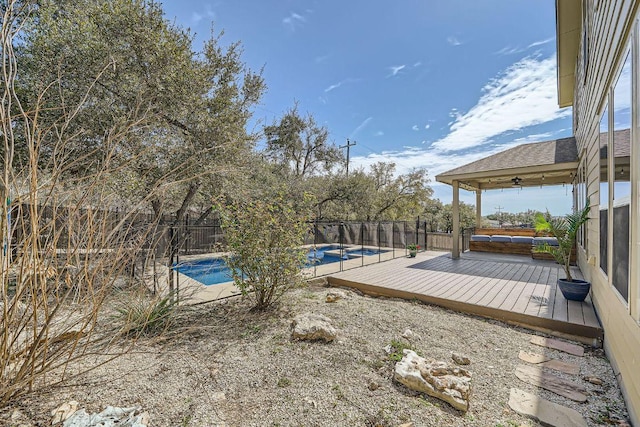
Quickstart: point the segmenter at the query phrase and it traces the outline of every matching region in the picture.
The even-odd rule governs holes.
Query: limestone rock
[[[337,331],[331,324],[331,319],[319,314],[309,313],[305,313],[294,317],[292,324],[292,339],[313,341],[322,340],[329,342],[333,341],[337,335]]]
[[[459,365],[468,365],[472,362],[470,360],[467,356],[454,352],[452,354],[452,358],[455,363]]]
[[[338,289],[333,289],[327,293],[325,301],[328,303],[331,303],[336,302],[341,299],[345,299],[347,298],[347,294],[343,291]]]
[[[63,427],[147,427],[149,423],[149,416],[147,412],[141,412],[139,407],[122,408],[107,406],[104,411],[97,414],[89,414],[83,409],[77,411],[63,423]]]
[[[405,349],[403,353],[403,359],[395,365],[394,379],[398,382],[413,390],[425,393],[448,403],[456,409],[466,412],[469,408],[469,399],[471,392],[471,375],[466,369],[450,366],[445,362],[422,358],[411,350]]]
[[[63,422],[74,414],[78,409],[78,405],[79,405],[77,401],[72,400],[68,402],[61,405],[52,411],[51,410],[52,420],[52,425]]]
[[[410,341],[415,340],[419,338],[419,336],[412,331],[412,330],[408,328],[403,332],[402,337]]]

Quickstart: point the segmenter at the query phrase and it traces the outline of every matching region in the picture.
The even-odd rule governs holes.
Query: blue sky
[[[195,49],[211,34],[224,30],[223,45],[241,40],[244,50],[243,59],[254,71],[262,68],[268,91],[255,111],[256,122],[271,124],[297,101],[301,112],[313,114],[317,122],[327,127],[334,142],[342,146],[348,138],[358,142],[351,150],[351,167],[366,167],[378,161],[394,161],[402,174],[414,167],[427,167],[436,197],[446,203],[452,200],[451,187],[436,183],[433,177],[440,173],[521,143],[547,140],[571,135],[571,110],[557,108],[555,46],[555,2],[551,0],[404,0],[396,2],[377,0],[224,0],[220,1],[166,0],[163,4],[167,18],[196,33]],[[571,209],[571,188],[491,190],[483,194],[483,214],[493,213],[498,205],[506,211],[517,212],[532,208],[563,215]],[[462,199],[475,204],[475,195],[462,191]]]

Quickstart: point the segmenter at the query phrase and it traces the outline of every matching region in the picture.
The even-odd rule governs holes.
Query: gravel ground
[[[250,312],[250,301],[236,299],[188,308],[181,315],[173,329],[158,339],[138,341],[128,354],[94,370],[64,388],[24,399],[17,405],[0,411],[0,425],[31,426],[51,425],[50,411],[66,401],[75,400],[89,412],[99,412],[106,406],[139,406],[149,413],[152,426],[398,426],[408,422],[418,426],[535,426],[539,424],[511,411],[507,404],[510,388],[516,387],[577,410],[586,417],[589,426],[610,425],[626,419],[627,413],[612,369],[602,350],[587,348],[583,358],[529,344],[531,331],[415,302],[363,296],[347,290],[348,298],[329,304],[324,301],[328,288],[318,286],[296,290],[285,296],[278,308],[266,313]],[[394,363],[384,349],[394,341],[404,343],[422,355],[450,362],[452,351],[461,353],[471,358],[472,390],[469,412],[463,413],[434,398],[410,391],[392,380]],[[586,386],[589,395],[587,403],[578,403],[521,382],[514,374],[520,350],[539,353],[581,365],[580,376],[558,374]],[[338,339],[330,344],[290,341],[291,319],[304,311],[327,315],[339,331]],[[584,376],[596,376],[604,382],[599,386],[584,381]],[[406,328],[414,333],[411,342],[401,337]],[[103,360],[99,357],[83,363],[90,364]]]

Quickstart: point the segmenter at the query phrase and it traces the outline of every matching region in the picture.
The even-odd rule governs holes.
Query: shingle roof
[[[616,158],[621,157],[630,157],[630,129],[625,129],[623,130],[619,130],[614,132],[614,152]],[[600,158],[606,158],[606,145],[607,141],[606,137],[607,133],[600,133]]]
[[[508,187],[517,182],[521,186],[553,185],[571,183],[575,178],[579,160],[577,150],[576,141],[574,137],[558,139],[521,145],[456,168],[440,174],[436,176],[436,181],[452,185],[455,180],[463,188],[470,190],[503,188]],[[616,158],[630,158],[630,129],[614,131],[613,138]],[[600,152],[602,158],[606,153],[606,133],[602,133],[600,137]]]
[[[526,144],[521,145],[448,171],[438,175],[438,177],[443,177],[451,175],[455,175],[493,171],[506,169],[531,167],[576,162],[578,159],[576,141],[574,137],[569,137],[560,139]]]

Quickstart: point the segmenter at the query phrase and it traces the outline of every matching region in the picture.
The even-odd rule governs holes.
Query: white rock
[[[419,338],[420,337],[411,330],[412,329],[406,328],[402,335],[403,339],[404,338],[411,341]]]
[[[51,411],[52,419],[52,425],[59,423],[64,421],[73,415],[78,409],[78,405],[79,405],[77,401],[72,400],[68,402],[61,405],[57,408]]]
[[[140,407],[122,408],[108,406],[101,413],[95,414],[89,414],[83,409],[77,411],[63,423],[63,427],[147,427],[149,423],[149,416],[147,412],[140,413]]]
[[[471,392],[471,374],[463,368],[451,367],[445,362],[419,357],[414,351],[405,349],[403,353],[403,359],[395,365],[394,379],[409,388],[424,393],[442,400],[459,410],[466,412],[469,408],[469,399]]]
[[[331,319],[319,314],[309,313],[305,313],[294,317],[292,324],[292,339],[313,341],[322,340],[329,342],[333,341],[337,335],[337,331],[331,324]]]
[[[338,289],[334,289],[334,290],[328,292],[325,300],[327,303],[331,303],[336,302],[341,299],[345,299],[347,298],[347,294],[343,291]]]

